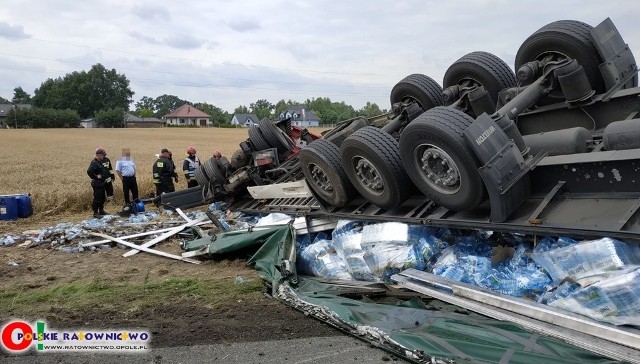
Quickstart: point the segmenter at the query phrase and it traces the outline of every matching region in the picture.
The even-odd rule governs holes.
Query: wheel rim
[[[384,192],[384,183],[380,173],[373,163],[361,156],[356,156],[352,158],[352,162],[356,177],[360,185],[369,193],[378,196],[382,195]]]
[[[420,175],[422,180],[428,184],[433,189],[441,193],[450,195],[458,192],[461,186],[461,182],[460,170],[451,156],[446,152],[437,146],[430,144],[421,144],[415,149],[414,156],[414,162]]]
[[[309,167],[314,185],[318,187],[322,191],[328,194],[332,194],[334,190],[333,186],[325,172],[317,165],[310,163]]]

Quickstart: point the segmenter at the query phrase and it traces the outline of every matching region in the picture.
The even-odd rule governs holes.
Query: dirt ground
[[[124,291],[115,304],[86,306],[82,302],[66,301],[59,296],[50,303],[39,300],[33,310],[8,305],[0,308],[0,322],[4,323],[13,318],[28,320],[44,320],[52,327],[63,329],[93,328],[98,329],[146,329],[152,333],[151,347],[165,347],[232,342],[246,342],[337,335],[337,331],[286,306],[261,292],[260,280],[253,270],[245,266],[243,259],[207,260],[197,265],[142,253],[126,258],[121,255],[128,250],[116,248],[65,254],[44,244],[35,248],[11,247],[0,247],[0,296],[26,292],[55,294],[57,289],[98,282],[119,287],[152,284],[185,279],[225,284],[230,289],[237,289],[236,278],[240,275],[250,286],[247,292],[219,299],[213,296],[178,293],[175,298],[170,292],[147,292],[153,297],[159,295],[162,299],[141,305],[132,303],[140,301],[140,292]],[[160,243],[158,249],[176,254],[181,254],[178,238]],[[37,221],[29,224],[5,229],[14,232],[20,228],[36,228]],[[51,226],[50,220],[41,227]],[[108,297],[107,301],[114,301],[114,297]],[[5,297],[3,302],[12,302]]]

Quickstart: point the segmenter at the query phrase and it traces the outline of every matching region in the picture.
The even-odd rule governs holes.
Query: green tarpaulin
[[[258,271],[259,276],[272,285],[274,296],[301,310],[393,352],[415,361],[424,361],[478,363],[613,363],[614,361],[558,340],[527,331],[512,323],[495,320],[443,303],[426,305],[416,298],[398,305],[374,303],[351,299],[328,293],[334,290],[331,284],[322,283],[307,279],[298,281],[295,272],[295,236],[291,225],[277,227],[261,228],[246,232],[234,232],[217,235],[213,240],[209,237],[196,240],[185,245],[185,250],[198,250],[208,246],[208,256],[213,257],[245,250],[252,247],[256,250],[247,263]]]

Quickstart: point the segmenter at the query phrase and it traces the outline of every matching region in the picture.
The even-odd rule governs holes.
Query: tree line
[[[18,86],[14,90],[14,96],[10,101],[0,97],[0,103],[10,103],[15,105],[26,104],[32,105],[31,109],[18,107],[10,110],[7,116],[8,124],[16,123],[18,127],[29,128],[47,128],[78,127],[82,119],[93,118],[100,127],[124,127],[124,116],[130,109],[134,93],[129,86],[129,81],[124,74],[120,74],[114,69],[110,70],[98,63],[88,71],[72,72],[62,77],[46,79],[34,92],[33,97]],[[135,109],[130,111],[140,117],[153,117],[160,118],[184,104],[189,104],[210,115],[214,126],[224,126],[230,124],[232,114],[255,114],[260,120],[267,118],[274,120],[278,119],[279,115],[294,106],[300,106],[315,113],[323,124],[333,124],[343,120],[359,116],[374,116],[387,111],[372,103],[368,102],[362,109],[356,109],[343,102],[335,102],[326,97],[308,99],[304,101],[280,100],[274,104],[265,99],[260,99],[248,105],[240,105],[230,113],[214,105],[204,102],[194,102],[182,99],[177,96],[164,94],[156,97],[143,96],[135,105]]]

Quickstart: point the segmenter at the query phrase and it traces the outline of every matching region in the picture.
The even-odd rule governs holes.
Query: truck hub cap
[[[444,194],[454,194],[460,190],[460,175],[459,170],[453,159],[444,151],[436,146],[428,144],[424,144],[416,148],[415,157],[415,162],[422,179],[432,188],[437,191]]]
[[[313,183],[322,190],[331,193],[334,189],[329,179],[323,170],[315,164],[310,164],[310,169],[312,177]]]
[[[375,166],[368,160],[360,156],[353,157],[353,163],[356,175],[361,186],[362,186],[370,193],[376,195],[382,195],[384,191],[384,184],[379,172]]]

